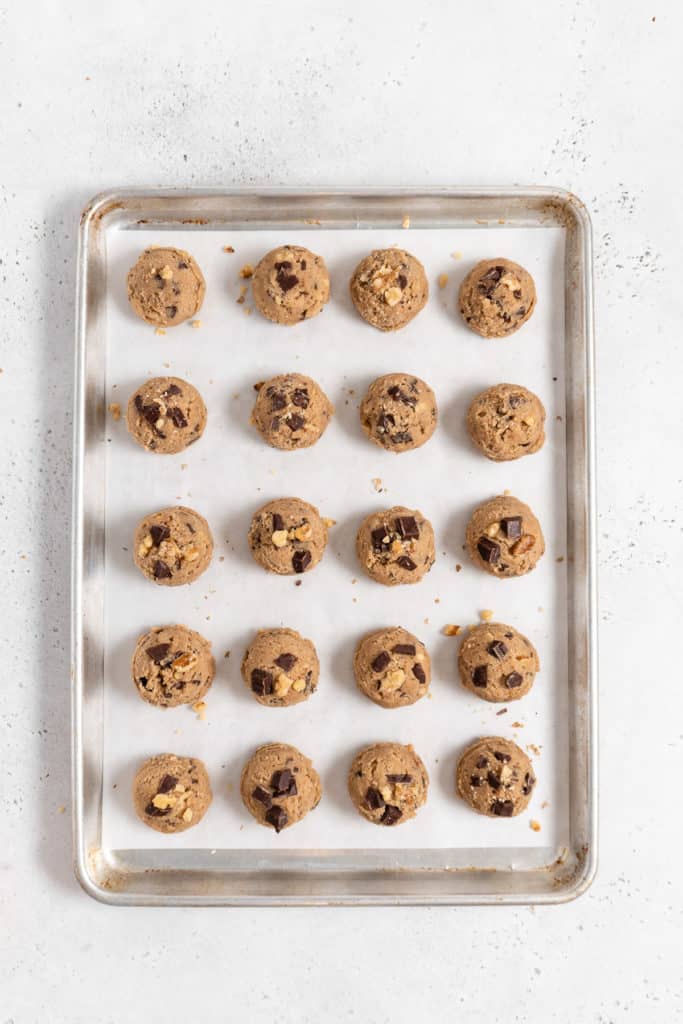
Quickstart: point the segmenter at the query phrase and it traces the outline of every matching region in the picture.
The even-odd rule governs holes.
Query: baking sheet
[[[523,229],[490,226],[485,230],[396,230],[206,231],[111,230],[107,236],[107,400],[125,405],[132,391],[148,376],[172,374],[189,379],[204,395],[210,418],[201,442],[176,456],[152,456],[130,441],[123,420],[107,422],[104,753],[102,845],[112,848],[298,849],[555,848],[568,842],[566,567],[566,496],[564,409],[564,233],[561,228]],[[179,620],[211,639],[218,666],[203,722],[187,707],[161,711],[140,701],[130,678],[130,659],[137,636],[151,627]],[[530,696],[503,706],[482,702],[459,686],[456,664],[459,639],[441,635],[444,623],[475,623],[482,608],[527,634],[540,652],[541,670]],[[270,323],[238,303],[240,267],[282,242],[305,245],[324,255],[332,277],[332,299],[318,318],[289,330]],[[414,743],[432,778],[428,802],[413,820],[393,829],[373,828],[356,813],[346,793],[346,774],[353,755],[364,745],[384,740]],[[257,745],[274,740],[292,743],[311,758],[321,775],[324,797],[315,812],[280,836],[255,824],[238,797],[241,766]],[[129,312],[125,289],[126,272],[143,247],[171,243],[193,252],[208,284],[199,330],[184,324],[160,336]],[[539,780],[529,809],[517,819],[503,821],[477,816],[453,794],[457,753],[474,738],[487,734],[508,736],[530,751]],[[143,514],[174,503],[188,504],[207,517],[217,546],[211,568],[189,588],[155,588],[132,564],[132,531]],[[462,548],[465,524],[474,505],[506,489],[531,505],[545,530],[546,554],[532,575],[502,582],[472,567]],[[203,758],[213,782],[214,802],[200,825],[179,835],[162,837],[137,821],[129,792],[136,766],[147,757],[164,750]],[[432,520],[437,538],[437,562],[422,584],[386,589],[363,576],[353,546],[358,525],[369,512],[396,504],[418,507]],[[346,288],[353,267],[372,247],[405,246],[424,263],[431,286],[430,302],[412,324],[396,334],[381,334],[359,320]],[[265,500],[297,494],[337,521],[321,566],[300,578],[268,576],[252,559],[245,539],[251,515]],[[356,690],[351,668],[355,643],[366,631],[400,623],[425,641],[434,661],[431,697],[394,711],[375,706]],[[490,463],[470,445],[463,420],[472,395],[501,380],[523,384],[540,395],[547,409],[547,440],[542,452],[511,464]],[[529,323],[509,339],[485,341],[465,328],[454,309],[458,285],[475,261],[502,254],[525,265],[535,278],[540,301]],[[371,379],[394,370],[416,373],[434,387],[441,414],[440,427],[426,447],[397,456],[366,441],[358,422],[358,404]],[[318,691],[309,701],[291,708],[264,708],[251,698],[239,674],[242,653],[257,628],[286,625],[315,640],[322,665]],[[320,443],[304,452],[279,452],[266,446],[249,423],[255,382],[289,369],[314,376],[334,402],[337,413]],[[443,291],[436,282],[442,272],[449,276]]]

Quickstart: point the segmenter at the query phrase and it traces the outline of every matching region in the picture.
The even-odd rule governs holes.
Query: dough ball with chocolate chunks
[[[134,561],[142,573],[155,583],[166,586],[176,586],[190,583],[198,578],[209,566],[213,551],[213,538],[207,522],[199,513],[187,507],[173,506],[148,515],[139,523],[134,536]]]
[[[456,790],[459,796],[477,812],[492,817],[512,817],[521,813],[529,804],[536,781],[531,762],[525,753],[512,741],[499,737],[486,737],[478,740],[467,748],[458,761],[456,773]]]
[[[467,428],[473,442],[489,459],[500,462],[513,460],[537,452],[544,444],[545,409],[539,398],[525,387],[509,384],[499,384],[488,389],[476,396],[470,405],[467,416]]]
[[[184,704],[192,704],[204,697],[212,684],[215,674],[215,661],[212,655],[210,642],[196,632],[183,625],[172,625],[154,628],[138,639],[132,659],[132,677],[140,697],[147,702],[158,707],[173,707]]]
[[[190,254],[180,249],[169,247],[153,247],[145,250],[129,272],[127,282],[129,301],[136,314],[145,321],[154,326],[168,327],[175,326],[196,315],[201,307],[205,293],[205,283],[201,270]]]
[[[404,327],[420,312],[427,302],[429,291],[427,278],[422,263],[403,249],[393,248],[373,251],[358,264],[350,281],[351,297],[358,312],[365,321],[382,331],[392,331]]]
[[[327,524],[315,507],[298,498],[289,497],[270,501],[254,514],[248,536],[249,545],[254,558],[265,570],[282,575],[295,575],[310,571],[318,564],[324,554],[328,535]]]
[[[423,643],[401,626],[372,632],[363,638],[356,648],[354,660],[354,674],[359,689],[376,704],[388,708],[393,708],[411,705],[427,694],[431,678],[431,664],[429,655]]]
[[[127,427],[134,440],[149,451],[161,454],[179,453],[201,437],[206,424],[207,412],[201,395],[191,384],[177,377],[158,377],[147,380],[130,398],[127,410]]]
[[[418,809],[426,802],[429,783],[428,773],[422,761],[411,745],[402,745],[398,743],[377,743],[359,752],[352,763],[348,778],[349,793],[354,804],[361,815],[373,824],[385,826],[398,825],[414,817]]]
[[[279,832],[297,823],[319,804],[322,792],[320,779],[310,760],[294,747],[283,743],[271,743],[259,747],[244,766],[241,777],[240,791],[245,806],[258,823]]]
[[[485,622],[473,628],[465,637],[461,645],[458,658],[458,669],[463,686],[482,699],[492,702],[506,702],[520,699],[530,691],[540,664],[536,650],[528,639],[512,627],[501,623]]]
[[[204,763],[198,758],[178,756],[174,754],[164,753],[149,758],[138,769],[133,784],[133,795],[135,811],[142,822],[159,832],[166,833],[182,832],[198,824],[203,817],[212,801],[211,785]]]
[[[532,571],[545,550],[545,542],[539,522],[529,507],[515,497],[502,495],[486,502],[475,510],[467,526],[466,535],[466,546],[474,563],[493,575],[505,578],[520,576]]]
[[[292,373],[277,376],[257,386],[258,394],[251,417],[252,422],[266,442],[273,447],[284,450],[307,448],[316,443],[325,431],[334,411],[334,407],[317,383],[309,377],[300,374]]]
[[[364,571],[374,580],[388,586],[418,583],[431,568],[435,560],[435,543],[432,525],[418,510],[413,510],[397,505],[387,510],[373,513],[364,520],[358,531],[356,542],[357,556]]]
[[[523,267],[508,259],[497,258],[479,262],[469,273],[462,283],[459,292],[459,310],[468,326],[474,331],[485,338],[494,338],[507,336],[515,332],[531,317],[536,303],[536,293],[533,278]]]
[[[256,700],[262,704],[274,707],[294,705],[306,700],[317,689],[320,667],[316,650],[312,641],[303,637],[296,631],[286,628],[273,628],[259,631],[249,646],[242,660],[241,671],[245,683]]]
[[[256,266],[252,280],[254,302],[264,317],[278,324],[292,325],[315,316],[321,312],[330,295],[330,278],[324,259],[301,246],[285,245],[268,252]]]
[[[390,451],[401,452],[420,447],[430,439],[436,427],[438,415],[435,396],[431,388],[422,379],[406,374],[393,373],[378,378],[372,383],[361,404],[360,411],[361,424],[368,437],[378,445]]]

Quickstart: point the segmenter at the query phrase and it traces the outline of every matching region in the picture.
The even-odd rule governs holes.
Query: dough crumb
[[[305,218],[304,223],[315,225],[319,225],[321,224],[321,220],[317,218]]]
[[[119,403],[113,402],[108,405],[108,410],[114,420],[118,422],[121,418],[121,408]]]
[[[480,613],[481,619],[486,622],[492,621],[494,614],[493,610],[489,609],[483,609]]]
[[[527,750],[529,750],[537,757],[541,755],[541,748],[534,744],[527,744]]]
[[[443,634],[447,636],[456,636],[460,634],[463,628],[459,625],[453,624],[448,624],[443,627]]]
[[[529,824],[530,828],[535,832],[541,832],[541,826],[539,822],[534,819],[530,819]]]
[[[429,625],[429,617],[425,617],[423,621],[423,622],[425,625]]]
[[[410,222],[410,217],[406,215],[403,219],[402,222],[402,228],[407,230],[410,226],[411,220]]]
[[[524,723],[517,721],[516,721],[511,724],[512,729],[513,728],[522,728],[524,727]]]
[[[65,813],[66,809],[66,805],[60,805],[57,809],[57,813],[61,814]]]
[[[155,335],[157,335],[162,336],[166,334],[166,330],[165,329],[160,327],[156,327],[155,330]]]
[[[456,563],[455,570],[459,573],[462,569],[462,565],[458,563]]]
[[[196,319],[191,321],[190,324],[193,329],[199,329],[201,326],[202,321],[200,319]]]
[[[456,251],[451,254],[452,259],[458,260],[462,259],[462,254],[460,251]]]
[[[241,268],[239,272],[239,277],[243,279],[248,279],[252,277],[254,272],[254,268],[252,264],[246,262]]]
[[[245,306],[243,310],[244,314],[248,316],[251,315],[252,311],[252,307],[246,306]]]
[[[224,653],[224,658],[226,658],[226,659],[230,657],[231,652],[232,651],[228,650]]]
[[[323,522],[327,528],[331,528],[337,524],[337,521],[333,519],[329,518],[323,517]]]
[[[448,273],[443,273],[438,276],[438,285],[440,289],[445,288],[448,282]]]
[[[372,478],[371,481],[376,492],[380,493],[382,490],[382,482],[381,478]]]
[[[437,604],[441,603],[440,602],[440,597],[439,599],[438,597],[434,599],[434,603]]]
[[[246,296],[248,291],[248,286],[243,284],[240,288],[240,292],[238,297],[236,300],[237,304],[244,304],[246,300]]]
[[[206,720],[206,715],[207,705],[205,701],[199,701],[192,705],[192,709],[196,714],[198,719],[202,721]]]
[[[231,254],[235,252],[235,248],[229,245],[227,245],[222,247],[222,251],[225,253]]]

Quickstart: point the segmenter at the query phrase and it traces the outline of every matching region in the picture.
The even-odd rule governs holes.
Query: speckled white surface
[[[2,639],[3,663],[0,891],[0,1024],[124,1024],[141,1021],[338,1021],[667,1022],[681,1017],[680,718],[681,505],[681,327],[683,307],[677,247],[683,230],[683,209],[670,183],[683,155],[680,126],[682,7],[673,0],[569,0],[371,5],[255,2],[245,6],[131,3],[99,5],[71,2],[0,5],[0,367],[0,400],[6,437],[1,459]],[[79,210],[94,192],[118,184],[229,184],[234,183],[316,184],[552,183],[576,190],[593,212],[596,241],[601,578],[602,845],[598,880],[578,903],[555,909],[215,910],[112,910],[90,902],[71,879],[68,801],[67,545],[70,483],[70,423],[75,237]]]

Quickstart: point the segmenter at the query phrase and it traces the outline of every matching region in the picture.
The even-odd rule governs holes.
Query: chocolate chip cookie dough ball
[[[150,325],[166,327],[175,326],[196,315],[202,304],[205,293],[205,283],[201,270],[189,253],[175,248],[155,247],[146,249],[129,272],[127,281],[129,301],[136,314]]]
[[[376,704],[388,708],[393,708],[411,705],[427,694],[431,677],[431,664],[429,655],[423,643],[401,626],[372,632],[363,638],[357,646],[354,659],[354,674],[359,689]]]
[[[351,297],[361,317],[373,326],[383,331],[392,331],[404,327],[419,313],[427,302],[429,291],[427,278],[422,264],[411,254],[401,249],[386,249],[373,251],[358,264],[350,282]]]
[[[378,743],[361,751],[354,760],[348,776],[348,788],[352,801],[361,815],[373,824],[387,826],[401,824],[414,816],[419,808],[426,802],[429,783],[428,773],[422,761],[411,745],[403,745],[396,743]]]
[[[317,653],[312,641],[303,637],[296,631],[286,628],[274,628],[259,631],[249,646],[242,660],[241,671],[243,679],[252,694],[259,703],[273,707],[294,705],[306,700],[317,688],[320,668]]]
[[[317,383],[309,377],[294,373],[279,375],[257,385],[258,394],[250,420],[267,443],[273,447],[284,450],[307,448],[316,443],[325,431],[334,411],[334,407]]]
[[[486,737],[478,740],[468,747],[459,759],[456,772],[456,790],[459,796],[477,812],[492,817],[513,817],[524,811],[530,800],[536,780],[529,758],[513,741],[498,737]]]
[[[498,384],[484,391],[475,397],[469,408],[467,416],[467,428],[473,442],[489,459],[500,462],[513,460],[537,452],[543,446],[545,439],[544,427],[546,414],[544,407],[539,398],[525,387],[509,384]]]
[[[458,666],[461,681],[464,687],[482,699],[492,702],[506,702],[519,699],[529,693],[540,666],[538,655],[534,647],[528,639],[512,627],[501,623],[485,622],[472,629],[462,642],[459,653]]]
[[[141,821],[158,832],[173,833],[184,831],[200,822],[212,801],[212,793],[209,777],[204,764],[200,759],[165,753],[150,758],[143,763],[136,774],[133,785],[133,795],[135,810]]]
[[[300,246],[285,245],[268,252],[256,266],[252,281],[253,297],[257,307],[264,317],[279,324],[290,325],[312,318],[321,312],[330,295],[330,283],[328,271],[323,258]]]
[[[173,707],[197,702],[208,692],[215,675],[215,661],[211,653],[211,643],[198,633],[183,625],[172,625],[154,628],[138,639],[132,659],[132,677],[140,697],[148,703],[160,707]]]
[[[289,575],[305,573],[315,568],[323,556],[327,542],[327,524],[315,507],[298,498],[281,498],[269,502],[256,512],[253,517],[248,538],[251,551],[256,561],[268,571],[282,575]]]
[[[418,511],[399,506],[369,515],[362,523],[357,534],[356,547],[359,562],[366,573],[377,582],[390,586],[401,584],[410,584],[419,582],[431,568],[435,559],[435,544],[432,524]]]
[[[467,526],[466,535],[466,546],[474,563],[493,575],[506,578],[524,575],[533,569],[545,550],[545,543],[539,522],[529,507],[515,497],[502,495],[490,500],[475,510]]]
[[[201,395],[191,384],[177,377],[156,377],[148,380],[130,397],[127,410],[127,427],[134,440],[147,450],[162,454],[172,454],[181,452],[201,437],[206,424],[207,412]]]
[[[468,326],[477,333],[486,338],[505,337],[515,332],[531,317],[536,303],[536,293],[533,279],[525,269],[513,261],[501,258],[479,261],[462,282],[459,292],[459,310]]]
[[[372,383],[361,404],[360,411],[361,424],[368,437],[376,444],[391,451],[402,452],[420,447],[430,439],[436,427],[438,415],[436,401],[433,391],[424,381],[411,375],[393,373],[378,378]]]
[[[157,584],[168,586],[176,586],[190,583],[199,577],[210,564],[213,551],[213,538],[207,522],[199,513],[187,507],[177,506],[164,509],[146,516],[137,527],[134,538],[134,562],[145,576]]]
[[[258,823],[274,829],[277,833],[297,823],[319,804],[322,793],[320,779],[310,760],[294,747],[281,743],[270,743],[258,748],[243,768],[240,787],[242,799],[247,809]]]

